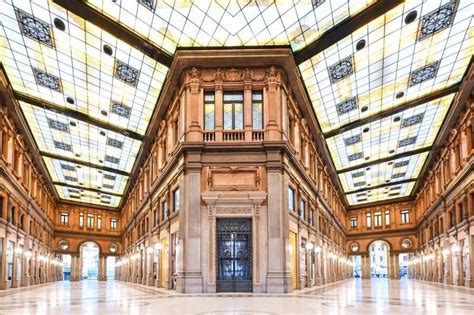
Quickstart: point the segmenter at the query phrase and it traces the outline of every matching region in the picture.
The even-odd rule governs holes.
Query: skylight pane
[[[359,29],[350,35],[303,63],[299,67],[323,132],[334,130],[344,125],[376,114],[443,89],[460,82],[474,52],[474,22],[472,15],[474,4],[468,0],[459,0],[452,22],[449,26],[441,29],[423,40],[418,39],[423,17],[451,1],[446,0],[440,1],[427,1],[418,0],[406,2]],[[344,75],[342,67],[338,69],[337,75],[331,76],[330,68],[344,60],[353,60],[353,70]],[[353,98],[357,98],[357,109],[343,113],[338,112],[337,105]],[[414,22],[406,24],[404,20],[407,14],[416,10],[418,14]],[[366,43],[361,46],[361,40]]]
[[[224,2],[218,1],[145,1],[126,1],[88,0],[86,4],[122,24],[129,29],[153,42],[157,46],[173,55],[178,46],[182,47],[239,46],[272,45],[291,45],[293,51],[300,50],[317,39],[325,32],[340,22],[358,13],[373,4],[375,0],[332,1],[324,0],[306,0],[297,2],[283,1],[272,2],[252,1],[245,2],[237,1]]]
[[[348,202],[350,206],[382,201],[405,197],[408,197],[411,193],[413,189],[415,182],[408,182],[410,183],[395,184],[388,186],[375,189],[371,189],[364,192],[354,193],[346,195]]]
[[[327,144],[335,166],[337,170],[355,166],[399,154],[431,146],[434,141],[443,122],[455,94],[450,94],[442,98],[407,109],[401,112],[363,125],[352,129],[327,139]],[[360,153],[357,159],[353,158],[355,153]],[[354,140],[359,137],[362,139],[358,141]]]

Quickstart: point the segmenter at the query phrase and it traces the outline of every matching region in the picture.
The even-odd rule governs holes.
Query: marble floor
[[[354,279],[303,292],[297,292],[290,295],[240,294],[205,294],[185,295],[173,294],[157,289],[115,281],[101,282],[91,280],[78,283],[63,282],[39,286],[27,289],[15,289],[11,291],[0,291],[0,314],[49,314],[102,314],[187,314],[210,315],[235,315],[306,314],[425,314],[435,315],[440,314],[474,314],[474,290],[470,289],[448,287],[443,285],[410,280],[396,280],[378,279],[366,280]]]

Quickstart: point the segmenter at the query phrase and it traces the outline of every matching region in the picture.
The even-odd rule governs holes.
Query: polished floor
[[[89,281],[78,283],[64,282],[40,286],[28,289],[18,289],[0,292],[0,314],[79,314],[83,315],[90,314],[168,314],[235,315],[304,314],[412,314],[416,315],[425,314],[435,315],[440,314],[474,314],[474,290],[448,287],[443,285],[409,280],[394,280],[380,279],[366,280],[354,279],[333,284],[313,290],[285,295],[247,294],[225,294],[187,295],[171,294],[156,289],[114,281],[103,282]]]

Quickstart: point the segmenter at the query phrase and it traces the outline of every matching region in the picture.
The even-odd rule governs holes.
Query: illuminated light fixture
[[[317,245],[317,246],[314,247],[315,254],[316,253],[321,253],[322,249],[321,247]]]
[[[147,249],[147,253],[150,255],[153,254],[153,248],[152,247],[148,247]]]
[[[306,243],[305,246],[306,250],[310,250],[309,251],[313,249],[314,247],[315,246],[311,243]]]
[[[455,244],[451,247],[451,251],[454,253],[458,253],[460,250],[459,246],[456,244]]]
[[[23,255],[24,257],[29,258],[32,256],[32,252],[28,250],[29,251],[25,251]]]
[[[66,101],[70,104],[74,104],[75,102],[75,100],[74,99],[70,97],[66,97]]]
[[[402,90],[401,92],[398,92],[395,97],[398,99],[402,98],[405,94]]]
[[[15,250],[15,254],[20,255],[23,253],[23,249],[19,247],[16,247]]]

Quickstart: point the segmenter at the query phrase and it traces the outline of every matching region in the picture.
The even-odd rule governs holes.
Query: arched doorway
[[[388,278],[388,262],[389,246],[386,242],[377,240],[373,242],[369,247],[370,261],[370,271],[371,277],[376,278]]]
[[[98,276],[99,262],[99,254],[100,250],[97,244],[93,242],[86,242],[81,245],[80,254],[81,252],[81,280],[97,280]]]

